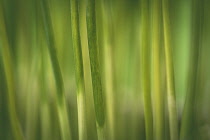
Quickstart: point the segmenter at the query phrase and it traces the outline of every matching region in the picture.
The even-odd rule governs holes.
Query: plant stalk
[[[96,119],[97,129],[98,139],[100,140],[104,140],[105,138],[105,104],[104,95],[102,87],[101,72],[100,68],[99,55],[99,50],[97,42],[96,17],[95,0],[88,0],[87,3],[87,18],[86,16],[87,24],[88,44],[89,49],[89,53],[91,69],[91,73],[93,90],[94,103],[95,109]]]
[[[141,0],[141,47],[141,81],[142,91],[144,99],[144,112],[145,120],[146,136],[146,140],[153,140],[153,120],[152,111],[151,92],[151,85],[150,87],[151,82],[150,79],[151,77],[150,56],[151,58],[150,54],[151,52],[149,44],[149,10],[148,1],[146,0]]]
[[[198,83],[199,71],[200,64],[199,63],[200,59],[202,34],[202,20],[203,16],[201,12],[203,9],[202,5],[204,1],[203,0],[197,1],[198,0],[193,0],[192,11],[193,15],[192,20],[192,39],[190,51],[190,59],[188,79],[188,86],[183,113],[181,123],[180,140],[191,140],[195,139],[194,135],[195,129],[195,103],[196,99],[195,97],[198,90],[197,87]]]
[[[79,16],[79,4],[78,0],[71,0],[71,22],[72,36],[74,53],[75,67],[76,78],[77,90],[77,97],[78,111],[78,115],[79,133],[79,139],[82,140],[86,140],[87,138],[87,134],[86,117],[87,113],[86,112],[86,105],[85,90],[84,73],[83,66],[83,62],[82,49],[80,35]]]
[[[63,79],[59,63],[56,51],[55,42],[53,31],[51,18],[50,13],[49,4],[47,0],[41,0],[42,15],[43,17],[44,27],[46,35],[46,39],[50,56],[51,61],[55,78],[56,87],[57,93],[57,99],[56,97],[57,103],[58,117],[59,119],[61,134],[63,140],[70,140],[71,138],[70,126],[69,124],[68,115],[67,106],[65,98],[64,87]]]
[[[170,23],[169,14],[169,4],[168,0],[162,0],[162,9],[163,17],[164,35],[164,39],[165,55],[166,67],[167,93],[168,106],[169,118],[170,137],[171,140],[178,140],[178,120],[176,104],[176,99],[175,88],[174,77],[173,58],[172,54],[171,41]]]
[[[23,140],[24,138],[21,128],[18,118],[16,110],[15,99],[15,86],[14,84],[13,63],[11,51],[9,45],[9,43],[6,29],[4,13],[3,4],[3,3],[1,0],[0,7],[0,41],[1,45],[0,52],[2,56],[3,61],[3,65],[6,79],[7,91],[7,97],[9,117],[11,124],[12,131],[13,135],[13,138],[16,140]]]
[[[154,88],[153,86],[154,98],[154,136],[156,140],[164,140],[164,125],[165,127],[164,118],[165,114],[164,113],[164,92],[161,91],[161,75],[160,68],[161,70],[160,64],[161,60],[160,59],[160,49],[161,51],[160,43],[160,39],[161,31],[160,33],[161,14],[161,1],[159,0],[153,0],[152,3],[152,10],[153,8],[152,15],[152,35],[153,43],[152,41],[153,60],[153,78],[154,84],[153,82]]]

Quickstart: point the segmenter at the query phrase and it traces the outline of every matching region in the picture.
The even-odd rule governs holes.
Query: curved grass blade
[[[48,46],[48,48],[52,65],[55,78],[56,85],[57,91],[57,99],[56,97],[57,103],[57,107],[60,126],[61,134],[63,140],[69,140],[71,139],[71,135],[69,122],[68,117],[67,106],[64,91],[64,86],[63,79],[59,63],[58,58],[56,53],[55,42],[53,31],[50,14],[49,11],[49,4],[47,0],[41,0],[42,15],[43,17],[44,27],[46,35],[46,39]]]
[[[6,27],[5,23],[5,19],[3,13],[4,13],[3,8],[3,4],[1,0],[0,7],[0,41],[1,45],[0,52],[2,56],[3,61],[3,65],[6,79],[7,91],[7,99],[9,114],[11,125],[13,136],[14,139],[17,140],[22,140],[24,139],[20,125],[16,111],[15,104],[15,93],[13,68],[13,64],[12,55],[9,47],[9,43],[7,35]]]

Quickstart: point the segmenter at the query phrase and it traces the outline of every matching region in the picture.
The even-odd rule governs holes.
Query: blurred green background
[[[38,1],[34,0],[1,0],[0,12],[5,16],[0,19],[0,27],[5,25],[11,58],[12,72],[14,88],[14,100],[16,113],[23,135],[26,140],[57,140],[61,139],[61,131],[59,128],[58,116],[56,110],[56,85],[49,54],[40,5]],[[145,128],[144,117],[143,96],[141,92],[141,66],[140,45],[141,19],[140,0],[109,0],[103,1],[103,4],[96,0],[96,14],[98,34],[98,39],[102,76],[102,83],[106,97],[106,114],[111,116],[115,126],[113,131],[116,140],[145,140]],[[203,7],[201,8],[192,3],[196,0],[169,0],[169,10],[171,30],[171,46],[173,51],[174,71],[176,96],[179,124],[181,124],[181,120],[189,87],[194,85],[194,99],[192,104],[194,122],[193,126],[194,138],[198,140],[210,140],[210,134],[210,55],[210,1],[206,0],[197,0]],[[72,140],[78,140],[78,123],[75,74],[74,54],[72,45],[70,0],[48,0],[53,28],[56,50],[63,78],[71,135]],[[87,130],[88,140],[95,140],[97,139],[90,69],[86,25],[86,0],[79,0],[80,26],[80,33],[82,46],[83,60],[85,79],[85,86],[87,117]],[[6,82],[5,61],[3,61],[3,33],[0,31],[0,140],[13,140],[14,138],[9,117],[8,87]],[[161,21],[161,31],[160,35],[161,47],[161,90],[166,96],[166,80],[165,63],[163,41],[163,26]],[[152,16],[152,0],[148,0],[150,19]],[[166,123],[165,134],[165,140],[169,140],[169,131]],[[152,36],[152,29],[148,33]],[[111,133],[108,128],[107,135]],[[152,39],[150,39],[150,43],[150,47],[152,43]]]

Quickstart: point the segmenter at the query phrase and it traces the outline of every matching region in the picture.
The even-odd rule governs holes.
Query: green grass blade
[[[107,96],[105,97],[106,103],[106,115],[107,129],[106,138],[110,140],[112,140],[116,139],[115,136],[115,102],[113,83],[113,56],[113,49],[112,51],[114,37],[112,23],[113,19],[113,16],[111,12],[111,5],[109,5],[109,3],[102,0],[98,0],[96,4],[97,4],[96,9],[97,15],[96,13],[97,19],[97,23],[98,40],[100,48],[102,48],[101,59],[101,73],[104,84],[104,94]]]
[[[201,12],[203,10],[202,6],[203,2],[203,0],[197,1],[198,0],[193,0],[192,10],[193,15],[192,20],[192,39],[190,51],[190,59],[188,83],[187,91],[184,108],[183,111],[181,123],[180,140],[191,140],[195,139],[195,119],[194,115],[195,113],[195,103],[196,99],[195,97],[197,94],[198,88],[197,90],[198,83],[199,67],[200,67],[199,63],[200,53],[201,46],[202,28],[202,22],[201,20],[203,16]]]
[[[161,51],[160,42],[160,38],[161,32],[160,32],[161,14],[161,1],[159,0],[153,0],[152,3],[152,26],[152,37],[153,41],[152,42],[153,60],[153,78],[154,84],[153,82],[154,88],[153,87],[154,97],[154,136],[156,140],[164,140],[164,125],[165,127],[164,118],[164,92],[161,91],[161,75],[160,68],[161,70],[160,63],[160,49]]]
[[[153,122],[152,109],[151,92],[151,88],[150,83],[151,85],[150,77],[151,79],[150,60],[151,60],[150,57],[151,52],[149,42],[149,10],[148,1],[146,0],[141,0],[141,47],[141,77],[142,91],[144,99],[144,109],[146,136],[146,140],[153,140]]]
[[[2,56],[3,60],[3,65],[5,73],[7,89],[7,99],[9,114],[11,125],[12,130],[13,134],[13,138],[16,140],[22,140],[24,139],[23,136],[16,111],[15,98],[15,90],[13,68],[13,62],[10,49],[9,47],[9,43],[7,35],[6,27],[5,23],[5,19],[3,13],[4,13],[3,8],[3,4],[1,1],[0,6],[0,22],[0,41],[1,45],[0,52]]]
[[[170,25],[169,12],[169,5],[168,0],[162,0],[162,8],[163,16],[164,34],[164,41],[166,66],[167,87],[167,95],[168,105],[169,119],[170,137],[171,140],[178,140],[178,120],[176,104],[176,99],[175,88],[174,77],[173,58],[172,54],[171,39]]]
[[[97,42],[96,20],[95,4],[95,0],[88,0],[87,5],[87,25],[88,41],[89,53],[91,69],[91,73],[93,90],[94,104],[95,108],[96,120],[97,127],[98,139],[101,140],[105,139],[105,127],[105,105],[104,94],[102,88],[101,74],[99,58],[99,50]]]
[[[71,139],[71,135],[69,122],[68,117],[67,106],[65,97],[64,92],[64,86],[63,79],[59,63],[57,55],[55,46],[55,42],[52,25],[50,14],[49,4],[47,0],[41,0],[42,15],[43,17],[44,27],[46,35],[47,45],[48,43],[48,48],[52,65],[55,78],[55,80],[57,91],[57,99],[56,97],[57,103],[57,107],[59,120],[61,133],[62,137],[63,140],[69,140]]]
[[[76,76],[77,92],[77,97],[78,111],[79,137],[80,140],[85,140],[87,139],[86,116],[86,105],[85,90],[84,73],[83,66],[83,62],[82,49],[80,35],[79,16],[79,4],[78,0],[71,0],[71,24],[73,45],[74,53],[75,66],[76,68],[75,72]]]
[[[40,51],[39,55],[41,60],[40,63],[39,79],[40,87],[40,112],[41,130],[41,136],[42,140],[45,140],[52,139],[52,134],[51,136],[52,131],[51,127],[53,127],[52,123],[52,119],[50,115],[50,105],[48,97],[47,82],[47,77],[46,79],[47,71],[47,66],[46,66],[48,58],[46,57],[47,55],[47,48],[43,47],[45,46],[44,36],[43,33],[40,27],[41,27],[41,23],[39,21],[38,23],[39,25],[37,29],[38,30],[37,37],[37,43],[39,47],[40,45]],[[37,7],[37,12],[39,11]]]

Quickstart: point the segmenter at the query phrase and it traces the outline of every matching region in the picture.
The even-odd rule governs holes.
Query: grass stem
[[[166,68],[167,86],[167,95],[168,105],[169,119],[170,137],[171,140],[178,140],[178,120],[176,104],[176,99],[175,88],[174,77],[173,58],[172,54],[171,41],[170,23],[169,14],[169,5],[168,0],[162,0],[162,9],[163,17],[164,35],[164,42],[165,52]]]
[[[49,11],[50,11],[49,6],[49,4],[47,0],[41,0],[42,15],[43,17],[44,27],[46,35],[46,39],[50,56],[51,61],[55,78],[56,87],[57,91],[57,99],[56,97],[57,102],[57,106],[59,121],[60,125],[61,135],[63,140],[69,140],[71,139],[71,135],[69,122],[68,117],[67,106],[64,91],[64,86],[63,79],[59,63],[56,51],[55,42],[52,25],[51,17]]]
[[[190,59],[188,79],[188,87],[186,96],[185,101],[181,123],[180,140],[193,140],[195,135],[194,136],[195,126],[195,103],[195,99],[197,88],[198,82],[199,64],[200,52],[202,36],[202,18],[203,16],[201,12],[203,8],[202,7],[203,0],[197,1],[198,0],[193,0],[192,10],[193,15],[192,20],[192,39],[190,51]]]
[[[80,35],[79,16],[79,4],[78,0],[71,0],[71,24],[73,45],[74,53],[74,57],[76,70],[75,70],[77,89],[77,97],[78,111],[79,137],[80,140],[86,140],[87,138],[86,117],[87,113],[86,112],[86,105],[85,90],[84,73],[83,66],[83,62],[82,49]]]
[[[156,140],[164,140],[164,131],[165,133],[164,127],[165,125],[164,120],[164,92],[161,91],[161,75],[160,68],[161,70],[160,63],[160,49],[161,51],[160,43],[160,39],[161,31],[160,33],[161,14],[161,1],[159,0],[153,0],[152,3],[152,9],[153,7],[152,16],[152,35],[153,43],[152,41],[153,60],[153,69],[154,75],[153,79],[154,83],[153,82],[154,88],[153,87],[154,93],[154,128],[154,136]]]
[[[95,109],[96,119],[98,138],[100,140],[104,140],[105,138],[105,104],[104,95],[102,87],[101,73],[100,66],[99,54],[99,50],[97,42],[96,19],[95,4],[95,0],[88,0],[87,5],[87,18],[86,16],[87,23],[87,27],[88,41],[89,53],[91,69],[91,73],[93,90],[94,103]]]
[[[0,52],[2,56],[3,60],[3,65],[6,79],[7,91],[7,98],[9,114],[11,125],[12,130],[13,134],[13,138],[16,140],[22,140],[24,139],[16,111],[15,98],[15,88],[14,81],[13,66],[13,62],[9,45],[9,43],[6,28],[4,14],[2,1],[1,0],[0,7],[0,29],[0,41],[1,45]]]
[[[146,140],[153,140],[153,123],[152,108],[151,93],[151,89],[150,84],[151,84],[150,80],[151,76],[150,63],[150,54],[151,52],[149,44],[149,10],[148,1],[146,0],[141,0],[141,70],[141,77],[142,91],[144,99],[144,112],[145,120],[146,136]]]

